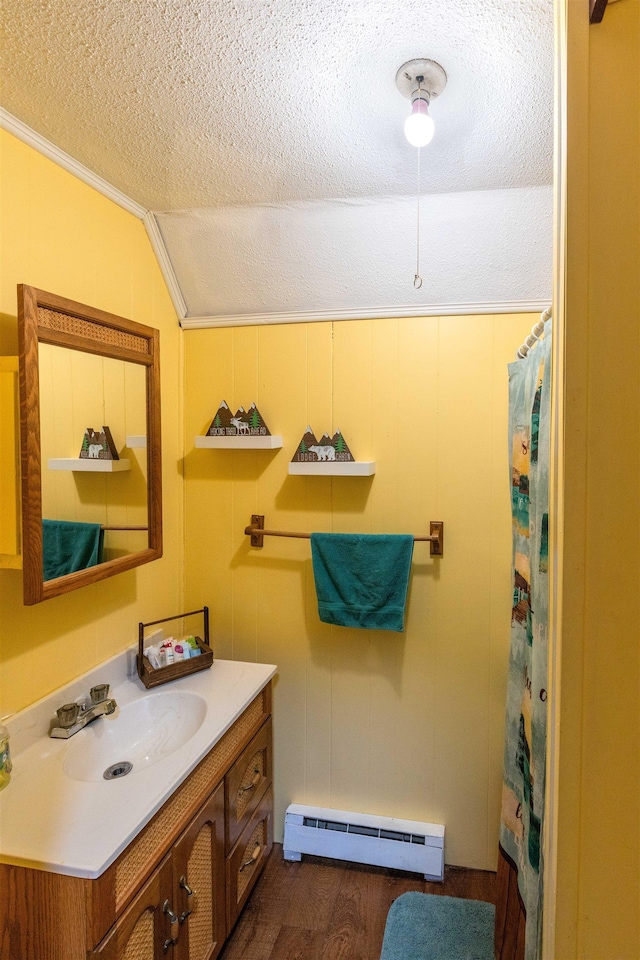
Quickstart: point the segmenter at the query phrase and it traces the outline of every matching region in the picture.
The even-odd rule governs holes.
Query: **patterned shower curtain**
[[[511,645],[507,694],[503,794],[499,844],[517,872],[518,888],[526,915],[525,960],[536,960],[540,955],[542,924],[542,825],[544,804],[547,713],[548,563],[548,523],[551,363],[551,321],[545,325],[544,338],[531,349],[525,359],[509,364],[509,420],[513,553],[513,596],[511,626]]]

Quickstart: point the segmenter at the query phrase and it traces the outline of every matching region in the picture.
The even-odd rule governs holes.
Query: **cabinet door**
[[[221,783],[197,814],[175,845],[172,854],[175,909],[180,921],[180,931],[175,950],[175,960],[212,960],[220,952],[226,936],[225,913],[224,811],[224,784]]]
[[[106,960],[160,960],[165,957],[173,939],[177,937],[179,924],[176,916],[175,923],[171,924],[171,916],[175,917],[171,908],[172,886],[172,875],[170,858],[166,857],[161,863],[99,946],[93,951],[93,955]]]

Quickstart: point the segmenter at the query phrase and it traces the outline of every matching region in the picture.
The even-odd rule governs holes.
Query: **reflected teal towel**
[[[311,538],[312,559],[320,620],[327,623],[358,628],[391,630],[401,632],[404,626],[404,613],[414,541],[412,535],[369,535],[312,533]]]
[[[43,519],[43,580],[47,581],[101,563],[103,533],[100,524],[51,520]]]

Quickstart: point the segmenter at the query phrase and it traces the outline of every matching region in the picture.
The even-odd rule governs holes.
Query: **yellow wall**
[[[0,715],[16,711],[136,641],[138,621],[181,612],[183,591],[182,482],[180,471],[182,449],[181,388],[181,331],[142,223],[124,210],[4,131],[0,135],[0,155],[2,178],[0,239],[0,355],[17,354],[16,284],[26,283],[150,325],[161,330],[161,345],[164,531],[164,558],[129,572],[32,607],[23,607],[21,571],[0,570]]]
[[[281,832],[285,806],[292,801],[442,822],[447,828],[446,860],[452,863],[495,870],[510,616],[510,531],[507,426],[507,363],[536,318],[524,315],[358,321],[191,331],[185,334],[185,512],[187,605],[210,604],[215,655],[276,663],[279,667],[275,698],[276,829]],[[303,531],[428,533],[430,519],[445,521],[445,554],[442,560],[430,559],[428,544],[415,545],[405,634],[331,627],[318,621],[308,541],[270,538],[262,550],[251,549],[243,532],[253,513],[264,513],[267,527]],[[308,423],[317,435],[341,429],[356,459],[377,461],[374,478],[289,477],[286,468]],[[284,435],[282,451],[229,451],[194,449],[194,436],[205,432],[222,399],[235,409],[256,402],[272,433]]]
[[[558,827],[558,863],[555,956],[560,960],[636,960],[640,954],[640,793],[640,631],[638,626],[640,430],[640,2],[631,0],[608,5],[602,24],[588,27],[586,0],[569,0],[568,200],[565,427],[565,518]]]

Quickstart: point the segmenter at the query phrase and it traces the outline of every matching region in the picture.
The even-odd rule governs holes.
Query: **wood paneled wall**
[[[510,523],[507,428],[508,362],[537,317],[504,315],[357,321],[190,331],[185,334],[185,498],[187,603],[211,607],[213,646],[218,657],[266,661],[279,665],[274,701],[275,739],[276,838],[281,837],[285,805],[298,801],[446,824],[446,862],[492,870],[496,865],[510,612]],[[445,554],[441,560],[430,558],[428,544],[415,544],[404,634],[333,627],[319,622],[308,541],[267,538],[263,550],[252,549],[243,531],[253,513],[264,513],[267,526],[302,531],[428,533],[430,519],[445,522]],[[318,435],[340,428],[356,459],[375,459],[378,472],[371,478],[290,477],[286,468],[307,425]],[[256,402],[272,433],[284,434],[281,451],[229,451],[194,449],[194,436],[205,432],[222,399],[235,409]]]

